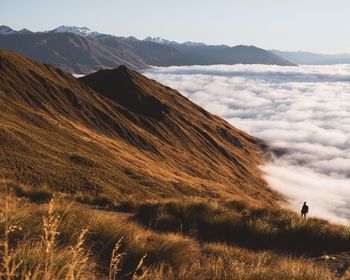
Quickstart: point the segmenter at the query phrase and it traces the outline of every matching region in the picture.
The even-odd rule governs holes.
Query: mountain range
[[[41,62],[51,64],[71,73],[88,74],[103,68],[115,68],[121,65],[125,65],[131,69],[138,70],[153,66],[209,65],[216,64],[272,64],[286,66],[294,64],[269,51],[253,46],[247,46],[241,45],[232,47],[224,45],[209,45],[191,42],[179,43],[158,38],[148,38],[141,40],[134,37],[119,37],[92,31],[85,27],[61,26],[49,31],[41,32],[32,32],[27,29],[17,31],[7,26],[0,26],[0,48],[11,50]]]
[[[265,147],[261,141],[237,129],[222,119],[200,108],[176,91],[123,66],[112,70],[105,69],[79,79],[57,68],[37,62],[6,50],[0,50],[0,150],[0,170],[3,177],[21,182],[36,185],[46,184],[56,191],[75,194],[81,193],[106,194],[120,199],[128,197],[149,198],[180,197],[190,195],[216,198],[225,197],[238,197],[258,203],[277,200],[279,196],[269,189],[258,166],[264,162],[262,157]]]
[[[281,57],[296,64],[313,65],[322,65],[343,64],[350,64],[350,54],[322,54],[309,52],[295,51],[286,51],[272,50],[270,51]]]

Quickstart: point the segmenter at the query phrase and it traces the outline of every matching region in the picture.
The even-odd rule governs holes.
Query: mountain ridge
[[[345,53],[333,54],[324,54],[311,52],[301,51],[288,51],[270,50],[270,51],[283,58],[293,62],[297,64],[314,65],[323,65],[346,64],[350,64],[350,54]]]
[[[141,40],[134,37],[119,37],[92,31],[86,27],[60,26],[52,30],[41,32],[32,32],[28,30],[16,31],[6,26],[0,26],[0,48],[11,50],[39,61],[51,64],[71,73],[82,74],[88,74],[103,68],[115,68],[121,65],[126,65],[133,70],[141,70],[153,66],[203,65],[220,64],[235,64],[239,63],[250,64],[258,64],[295,65],[279,57],[274,54],[263,49],[252,46],[242,46],[231,47],[223,45],[214,46],[192,42],[178,43],[161,39],[148,38]]]
[[[234,197],[245,198],[256,203],[272,203],[280,197],[268,188],[259,165],[265,161],[262,156],[264,145],[261,141],[233,127],[220,118],[205,111],[177,92],[125,67],[120,67],[114,70],[102,70],[78,80],[59,69],[27,59],[12,52],[0,50],[0,98],[1,120],[0,135],[1,147],[0,170],[4,177],[33,185],[47,184],[57,191],[76,194],[80,193],[105,194],[120,199],[127,197],[164,198],[187,196]],[[159,113],[149,115],[138,106],[131,107],[130,100],[156,108]],[[111,81],[105,80],[107,76],[112,76]],[[107,88],[100,87],[101,84],[108,84]]]

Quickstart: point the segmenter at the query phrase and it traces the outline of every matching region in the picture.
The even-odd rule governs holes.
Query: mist
[[[307,201],[310,207],[310,215],[349,225],[350,217],[350,65],[314,66],[300,66],[296,67],[256,65],[215,65],[213,66],[157,67],[144,71],[145,75],[177,90],[190,99],[207,110],[225,119],[235,126],[263,140],[273,148],[282,151],[279,157],[275,156],[262,168],[271,187],[285,196],[289,202],[288,207],[299,212],[303,202]]]

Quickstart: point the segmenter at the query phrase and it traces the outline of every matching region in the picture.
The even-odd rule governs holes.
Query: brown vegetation
[[[332,271],[308,258],[322,253],[349,249],[349,230],[317,219],[302,220],[290,211],[271,209],[271,205],[278,208],[279,195],[268,189],[258,165],[263,163],[262,154],[264,144],[197,106],[176,92],[123,67],[113,70],[102,70],[80,81],[50,66],[37,63],[8,51],[0,51],[0,171],[5,180],[0,183],[1,213],[0,217],[1,259],[0,278],[9,279],[219,279],[328,279],[336,277]]]
[[[301,219],[299,215],[291,211],[278,208],[249,206],[242,201],[221,201],[213,203],[200,199],[188,199],[179,201],[175,200],[145,203],[136,205],[128,210],[136,212],[135,219],[142,224],[155,230],[163,232],[176,232],[191,236],[201,241],[210,242],[224,242],[228,244],[236,244],[253,249],[267,249],[287,253],[310,256],[346,251],[350,249],[350,231],[348,227],[332,224],[325,220],[313,218]]]
[[[9,194],[5,196],[6,183],[1,183],[1,201],[8,201],[7,207],[1,209],[6,211],[7,219],[1,219],[0,224],[1,237],[7,228],[9,233],[7,240],[2,239],[2,245],[7,244],[11,256],[9,260],[1,250],[1,273],[6,273],[7,267],[12,274],[8,279],[169,279],[218,279],[243,279],[334,279],[335,275],[324,266],[316,263],[309,259],[279,255],[270,251],[253,251],[222,243],[212,242],[199,242],[194,238],[178,233],[160,233],[152,230],[148,230],[133,222],[126,216],[121,213],[108,211],[95,210],[83,205],[70,202],[60,194],[55,195],[55,201],[43,204],[32,203],[27,199],[14,196],[15,192],[9,190]],[[207,202],[209,208],[217,206]]]
[[[124,67],[113,70],[102,70],[85,78],[80,81],[51,66],[37,63],[8,51],[0,50],[0,172],[6,178],[37,186],[46,184],[56,191],[105,198],[113,201],[128,198],[150,198],[194,196],[224,198],[240,198],[258,203],[273,203],[280,198],[277,194],[269,190],[257,165],[263,164],[262,153],[263,143],[228,124],[228,123],[197,106],[177,92]]]

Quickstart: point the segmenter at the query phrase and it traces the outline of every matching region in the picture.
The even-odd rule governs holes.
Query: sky
[[[234,65],[212,65],[208,66],[154,67],[143,72],[149,77],[178,90],[187,97],[205,109],[224,118],[238,128],[265,141],[273,149],[282,151],[278,157],[273,154],[266,157],[268,161],[262,168],[270,186],[287,197],[290,208],[299,212],[304,201],[308,201],[311,215],[325,218],[338,223],[350,224],[350,86],[350,65],[306,66]]]
[[[85,26],[95,31],[120,36],[133,36],[142,39],[148,36],[159,37],[180,42],[188,41],[203,42],[210,44],[245,45],[254,45],[267,49],[311,51],[321,53],[350,53],[350,44],[348,26],[350,26],[350,1],[346,0],[235,0],[105,0],[96,1],[88,0],[62,0],[58,1],[36,0],[0,0],[0,24],[7,25],[15,29],[27,28],[33,31],[40,31],[49,30],[61,25]]]

